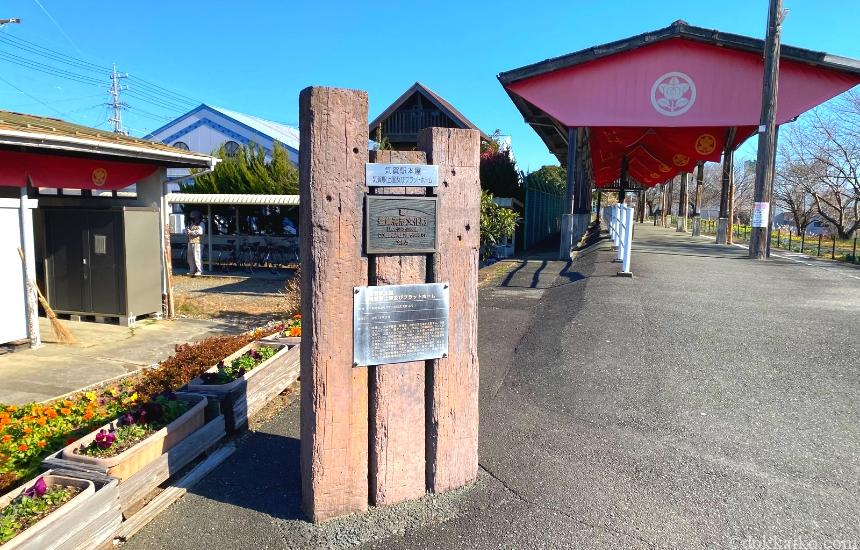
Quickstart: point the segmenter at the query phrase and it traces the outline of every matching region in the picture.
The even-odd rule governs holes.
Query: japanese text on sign
[[[445,357],[448,350],[448,285],[444,283],[396,285],[355,288],[353,316],[354,366],[376,365],[424,360]]]
[[[430,187],[438,186],[438,166],[432,165],[375,163],[366,163],[366,185],[371,186],[407,186]]]

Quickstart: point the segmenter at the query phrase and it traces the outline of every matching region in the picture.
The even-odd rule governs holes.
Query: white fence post
[[[633,232],[633,222],[634,212],[632,207],[624,207],[624,224],[622,238],[623,243],[624,241],[623,252],[623,256],[619,256],[622,261],[622,271],[618,272],[618,276],[632,277],[632,273],[630,270],[630,265],[632,244]]]

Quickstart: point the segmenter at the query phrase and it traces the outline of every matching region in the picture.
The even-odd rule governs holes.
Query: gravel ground
[[[224,277],[212,276],[190,277],[183,275],[174,276],[174,290],[175,308],[178,316],[197,319],[214,319],[232,323],[245,328],[261,325],[270,320],[283,318],[287,314],[283,292],[288,277]]]

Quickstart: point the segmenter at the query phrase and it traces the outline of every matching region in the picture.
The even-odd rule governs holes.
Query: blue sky
[[[679,18],[694,25],[764,38],[767,0],[704,2],[654,1],[480,2],[311,2],[192,0],[181,1],[115,2],[40,0],[8,0],[0,4],[0,17],[21,17],[24,23],[0,28],[0,109],[55,116],[106,129],[107,74],[94,66],[70,65],[17,49],[11,43],[20,38],[101,67],[113,64],[141,80],[129,79],[128,110],[122,114],[133,135],[141,135],[162,125],[195,103],[204,102],[296,125],[298,92],[308,85],[328,85],[368,90],[371,119],[418,79],[450,101],[488,134],[497,128],[511,137],[521,169],[534,169],[555,161],[509,100],[495,77],[499,72],[664,26]],[[783,43],[860,59],[860,2],[849,0],[783,0],[790,13],[783,27]],[[22,56],[86,78],[78,82],[19,66],[8,59]],[[747,143],[740,154],[754,156],[754,144]],[[152,85],[186,96],[180,99]]]

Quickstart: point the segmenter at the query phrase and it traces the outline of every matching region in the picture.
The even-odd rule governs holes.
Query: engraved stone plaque
[[[400,186],[404,187],[411,186],[423,187],[438,186],[438,165],[411,164],[375,163],[366,163],[366,184],[371,187],[378,186]]]
[[[431,253],[436,252],[437,232],[437,213],[438,199],[433,197],[375,195],[367,195],[365,228],[366,232],[366,253],[371,254],[398,254]]]
[[[355,287],[353,309],[353,346],[354,366],[363,366],[406,362],[440,358],[448,355],[448,340],[449,290],[446,282],[445,283],[416,284]]]

